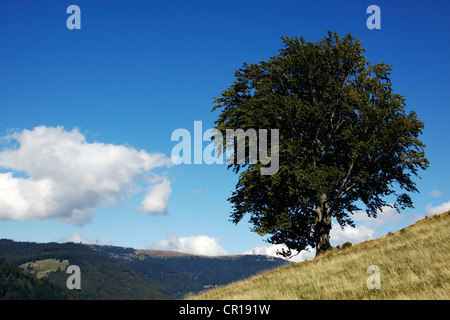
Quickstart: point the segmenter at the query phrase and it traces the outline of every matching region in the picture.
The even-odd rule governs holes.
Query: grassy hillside
[[[236,281],[244,279],[256,274],[272,269],[289,264],[286,260],[259,255],[235,255],[211,257],[212,256],[203,256],[171,251],[149,250],[143,250],[111,246],[92,245],[90,246],[103,255],[118,262],[126,267],[155,282],[165,289],[165,292],[179,300],[189,294],[196,294],[209,288],[227,284]]]
[[[47,277],[51,272],[55,272],[65,270],[69,264],[69,262],[66,258],[65,260],[51,258],[53,259],[46,259],[28,262],[23,264],[19,266],[20,269],[30,274],[34,275],[38,278]]]
[[[263,299],[334,299],[450,299],[450,211],[442,214],[428,217],[408,227],[375,240],[364,242],[345,249],[334,249],[312,260],[299,263],[284,267],[238,282],[225,286],[191,298],[196,299],[248,299],[252,300]],[[381,289],[367,289],[367,279],[372,275],[367,273],[367,267],[376,264],[380,269]]]

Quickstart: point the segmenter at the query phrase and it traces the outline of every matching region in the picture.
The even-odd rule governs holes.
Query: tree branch
[[[343,189],[346,185],[350,176],[357,158],[357,155],[355,155],[350,165],[346,175],[340,186],[332,205],[330,206],[329,211],[332,212],[338,200],[347,192],[353,188],[357,184],[355,183],[346,188],[344,192],[342,192]]]

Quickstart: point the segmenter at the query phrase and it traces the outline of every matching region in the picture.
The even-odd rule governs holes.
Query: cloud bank
[[[73,232],[73,234],[69,236],[65,237],[61,237],[60,241],[65,242],[79,243],[88,244],[93,243],[93,241],[89,239],[87,239],[81,236],[81,234],[77,232]]]
[[[158,167],[170,166],[172,162],[168,157],[160,153],[149,154],[146,150],[139,151],[128,146],[98,143],[100,142],[88,143],[84,135],[76,128],[68,132],[62,127],[49,127],[42,126],[29,130],[24,130],[2,138],[3,143],[7,142],[9,148],[2,148],[0,155],[0,220],[42,220],[51,219],[81,225],[89,221],[92,217],[96,208],[106,205],[113,206],[131,194],[135,188],[138,177]],[[167,208],[168,197],[171,190],[167,177],[162,186],[149,188],[143,202],[143,211],[147,213],[164,213]]]
[[[426,207],[426,213],[429,215],[441,214],[442,213],[450,210],[450,201],[442,203],[442,204],[435,207],[434,207],[430,204],[429,203]]]
[[[336,245],[345,243],[346,242],[350,242],[353,244],[359,243],[364,241],[373,239],[375,232],[375,230],[363,225],[353,228],[350,226],[346,226],[342,229],[338,224],[333,224],[330,233],[330,242]]]
[[[186,237],[178,237],[174,235],[171,235],[166,239],[158,242],[148,247],[149,249],[164,250],[170,250],[199,255],[206,255],[210,256],[227,255],[227,251],[218,243],[221,240],[214,238],[210,237],[206,235],[202,235]]]
[[[244,254],[262,255],[271,256],[279,258],[283,258],[282,256],[277,254],[277,251],[281,251],[283,249],[287,250],[287,246],[280,244],[276,244],[268,246],[263,245],[255,247],[249,250],[244,252]],[[292,250],[292,253],[296,255],[291,258],[286,260],[293,262],[299,262],[313,259],[315,256],[315,249],[309,248],[308,250],[304,250],[299,253],[296,250]]]

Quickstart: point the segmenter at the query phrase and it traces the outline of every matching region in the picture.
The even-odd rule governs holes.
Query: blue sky
[[[376,222],[357,217],[357,229],[344,233],[335,230],[334,245],[349,240],[354,242],[377,237],[412,223],[418,218],[437,210],[450,208],[450,197],[448,161],[450,154],[447,124],[449,119],[449,42],[448,1],[126,1],[1,1],[0,7],[0,173],[3,177],[0,181],[0,238],[41,242],[76,240],[142,248],[171,249],[210,254],[236,254],[246,252],[272,253],[270,245],[249,230],[250,225],[244,222],[236,226],[228,221],[231,207],[227,200],[239,178],[223,165],[169,165],[165,162],[176,142],[171,141],[171,133],[179,127],[193,132],[194,121],[202,121],[204,130],[212,126],[219,112],[211,112],[213,99],[232,84],[235,71],[245,63],[268,59],[282,47],[281,36],[301,36],[310,41],[320,40],[331,29],[342,35],[349,33],[362,40],[369,61],[390,63],[395,67],[391,78],[395,92],[405,95],[408,110],[414,110],[425,123],[423,139],[431,165],[416,182],[421,193],[412,195],[415,208],[406,210],[399,215],[389,211]],[[66,25],[68,5],[77,4],[81,10],[81,30],[69,30]],[[381,8],[381,29],[368,30],[366,8],[373,3]],[[110,183],[103,189],[91,190],[92,199],[86,200],[89,189],[87,176]],[[147,196],[161,206],[145,207],[142,202]],[[61,158],[47,158],[49,150],[57,149]],[[117,174],[117,167],[127,167],[122,175]],[[54,171],[44,171],[45,160]],[[66,172],[72,164],[73,173]],[[102,159],[107,151],[110,158]]]

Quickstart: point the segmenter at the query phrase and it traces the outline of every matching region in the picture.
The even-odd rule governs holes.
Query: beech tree
[[[259,63],[244,64],[235,74],[235,82],[215,100],[213,110],[221,111],[214,128],[225,134],[225,129],[279,129],[279,171],[273,175],[261,175],[260,170],[264,165],[260,162],[230,163],[229,168],[239,175],[239,180],[229,200],[232,205],[231,221],[238,224],[247,214],[253,230],[273,244],[283,244],[289,249],[278,252],[287,258],[293,255],[292,250],[300,251],[312,246],[318,255],[330,248],[330,231],[333,217],[341,227],[348,225],[355,226],[351,214],[364,209],[370,217],[376,217],[378,212],[386,206],[394,207],[398,211],[414,206],[409,193],[418,191],[413,178],[429,164],[424,152],[424,144],[418,139],[425,125],[413,111],[406,112],[405,97],[393,91],[390,76],[393,66],[383,63],[371,64],[364,55],[365,50],[361,45],[361,41],[349,34],[342,38],[336,33],[329,31],[327,36],[316,42],[309,42],[302,38],[281,37],[285,47],[279,50],[279,54]],[[274,151],[269,142],[267,150],[269,154]],[[227,147],[225,141],[220,141],[223,148]]]

